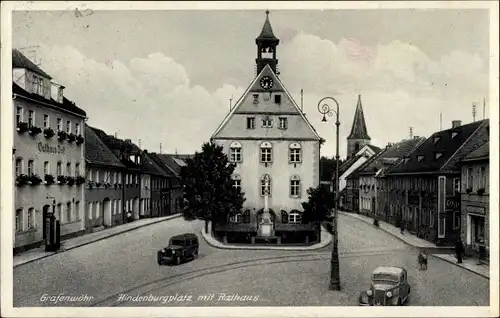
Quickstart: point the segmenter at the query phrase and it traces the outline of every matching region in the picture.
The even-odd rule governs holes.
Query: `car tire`
[[[401,298],[398,298],[397,302],[397,306],[402,306],[402,303]]]

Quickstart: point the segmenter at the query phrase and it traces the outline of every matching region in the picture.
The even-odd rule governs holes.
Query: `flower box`
[[[19,122],[17,125],[17,130],[19,133],[23,133],[27,131],[28,131],[29,128],[28,123],[24,122]]]
[[[33,126],[29,128],[29,133],[31,136],[35,136],[42,132],[41,128],[34,126]]]
[[[85,181],[85,177],[81,176],[77,176],[76,179],[76,184],[79,185],[83,184]]]
[[[66,183],[66,177],[61,175],[57,177],[57,180],[58,184],[62,185]]]
[[[43,132],[45,137],[50,139],[51,138],[55,135],[55,133],[53,129],[49,128],[45,128]]]
[[[16,184],[17,186],[21,186],[25,185],[29,183],[29,177],[27,175],[23,174],[22,174],[16,177]]]
[[[29,180],[32,186],[38,186],[41,182],[42,184],[42,179],[37,175],[35,174],[30,176],[29,175]]]
[[[70,133],[69,135],[68,133],[67,140],[70,144],[71,143],[75,141],[76,141],[76,136],[74,134]]]
[[[67,137],[67,136],[66,132],[62,131],[59,131],[58,134],[58,138],[60,141],[64,141]]]
[[[76,138],[76,143],[79,145],[83,143],[84,141],[84,137],[83,139],[82,135],[78,135]]]
[[[70,176],[69,175],[66,179],[66,183],[70,186],[73,186],[75,183],[75,178]]]
[[[47,185],[51,185],[55,183],[55,179],[53,175],[49,174],[46,174],[44,177],[45,184]]]

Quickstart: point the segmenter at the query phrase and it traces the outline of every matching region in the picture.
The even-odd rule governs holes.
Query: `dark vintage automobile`
[[[194,259],[198,258],[199,247],[199,243],[198,238],[195,234],[191,233],[185,233],[187,234],[177,235],[170,238],[168,246],[162,249],[157,252],[157,261],[159,265],[170,264],[174,264],[178,265],[187,260]]]
[[[374,270],[372,276],[372,280],[370,289],[361,292],[359,298],[359,306],[401,306],[408,303],[411,290],[409,283],[408,284],[407,270],[401,267],[387,266],[379,267]]]

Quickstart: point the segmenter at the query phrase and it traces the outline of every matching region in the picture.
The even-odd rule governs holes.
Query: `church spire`
[[[269,65],[274,72],[277,73],[277,66],[278,62],[276,54],[276,48],[279,44],[279,39],[274,35],[271,24],[269,18],[269,9],[266,12],[266,18],[260,34],[255,41],[258,49],[256,63],[257,68],[256,70],[258,75],[266,65]]]
[[[363,111],[361,100],[361,95],[358,95],[358,100],[356,109],[352,126],[350,135],[346,138],[349,139],[354,139],[371,140],[367,132],[366,124]]]

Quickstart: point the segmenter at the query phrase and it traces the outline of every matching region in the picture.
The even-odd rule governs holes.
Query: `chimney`
[[[452,123],[452,128],[456,128],[460,126],[461,126],[461,120],[453,120]]]
[[[127,143],[131,143],[131,139],[125,139],[126,144]]]

